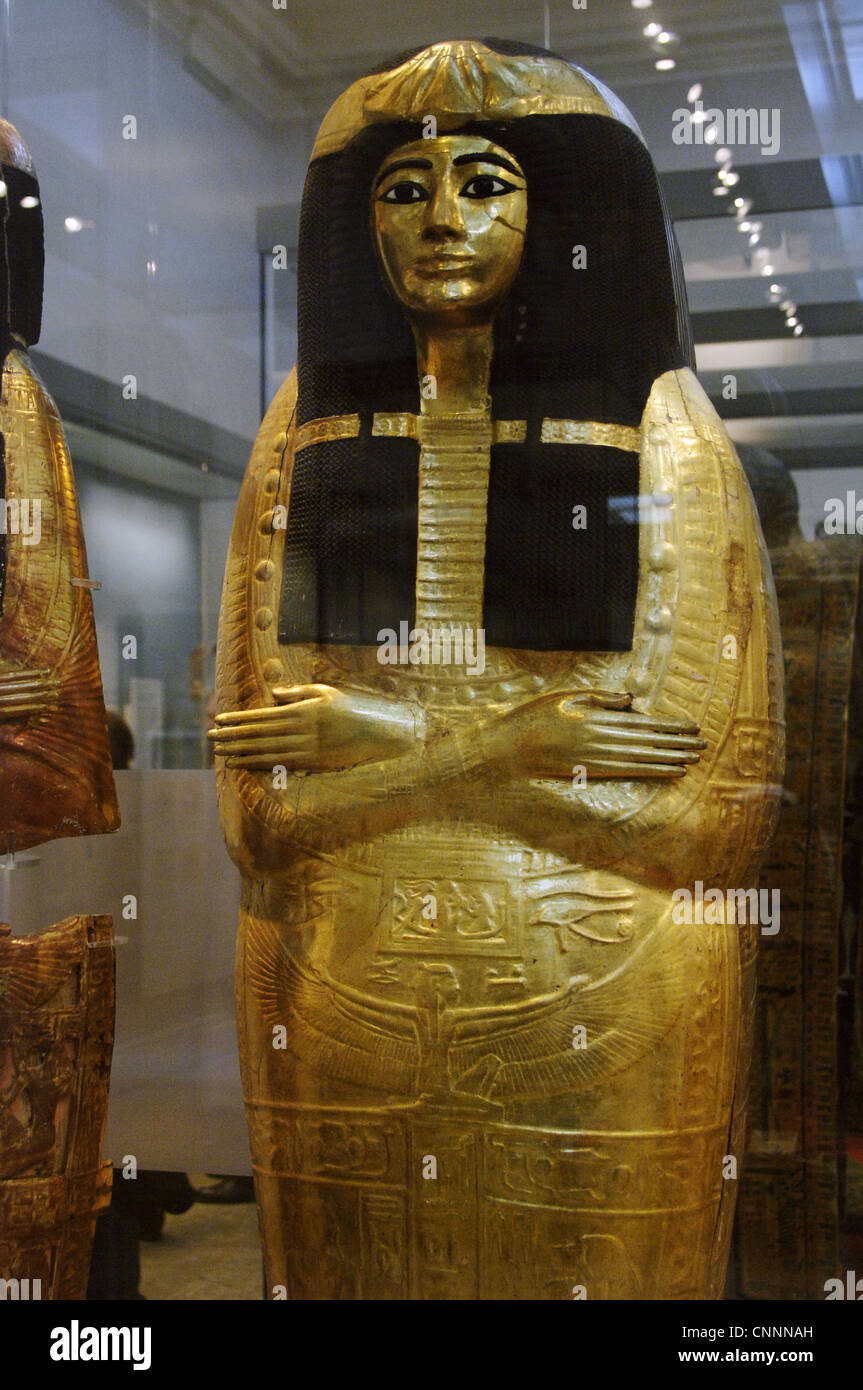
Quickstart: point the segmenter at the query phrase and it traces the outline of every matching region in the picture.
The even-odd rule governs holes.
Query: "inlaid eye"
[[[499,177],[486,174],[480,174],[471,178],[461,191],[461,195],[475,199],[483,199],[517,190],[517,186]]]
[[[386,201],[391,203],[404,204],[428,200],[429,194],[421,185],[412,181],[404,180],[394,184],[381,196],[380,201]]]

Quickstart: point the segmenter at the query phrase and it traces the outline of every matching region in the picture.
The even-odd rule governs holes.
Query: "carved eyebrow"
[[[433,167],[431,161],[418,157],[413,157],[396,161],[388,165],[381,173],[375,183],[374,187],[377,188],[383,180],[391,174],[399,170],[407,168],[413,168],[430,169]]]
[[[487,153],[466,153],[453,158],[453,166],[460,166],[475,163],[490,163],[501,167],[517,177],[524,178],[522,172],[511,162],[498,155]]]

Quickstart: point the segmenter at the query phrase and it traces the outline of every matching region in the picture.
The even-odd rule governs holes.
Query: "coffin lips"
[[[421,273],[432,274],[450,270],[467,269],[474,258],[474,254],[469,252],[459,253],[450,253],[440,252],[429,256],[423,257],[416,262],[416,269]]]

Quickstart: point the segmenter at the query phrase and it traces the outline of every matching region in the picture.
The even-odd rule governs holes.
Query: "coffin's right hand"
[[[261,709],[229,712],[216,716],[216,727],[208,732],[216,755],[225,757],[227,766],[263,771],[282,765],[289,771],[321,771],[342,769],[362,763],[391,757],[413,744],[416,734],[415,713],[409,708],[378,696],[340,690],[324,683],[274,688],[273,694],[279,704]]]

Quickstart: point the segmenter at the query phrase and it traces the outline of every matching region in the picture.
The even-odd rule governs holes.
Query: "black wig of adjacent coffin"
[[[687,311],[677,248],[651,158],[636,134],[609,116],[571,115],[466,124],[461,132],[493,140],[517,156],[528,186],[528,228],[522,266],[495,324],[490,390],[494,418],[527,420],[527,442],[493,447],[489,488],[484,619],[487,645],[537,650],[626,650],[631,646],[638,575],[638,529],[609,498],[631,498],[639,492],[636,454],[592,446],[554,446],[540,443],[540,422],[547,417],[638,426],[653,382],[663,372],[692,363]],[[373,176],[388,152],[423,135],[419,125],[393,123],[368,126],[344,150],[315,161],[308,172],[301,214],[298,281],[298,423],[353,412],[361,417],[359,438],[305,447],[295,459],[287,533],[279,640],[376,645],[379,630],[413,618],[416,562],[418,445],[410,440],[370,436],[374,412],[418,412],[419,392],[413,337],[403,311],[382,280],[370,231],[369,199]],[[587,529],[573,529],[573,506],[587,506]],[[586,268],[573,268],[576,247],[585,247]]]
[[[38,342],[41,324],[44,265],[44,230],[38,182],[33,175],[16,167],[2,164],[0,170],[5,192],[0,199],[0,382],[7,355],[13,347]],[[0,532],[0,617],[3,611],[7,563],[7,538],[4,527]],[[6,491],[5,440],[0,433],[0,505],[5,505]],[[35,206],[22,207],[22,201],[36,198]]]

